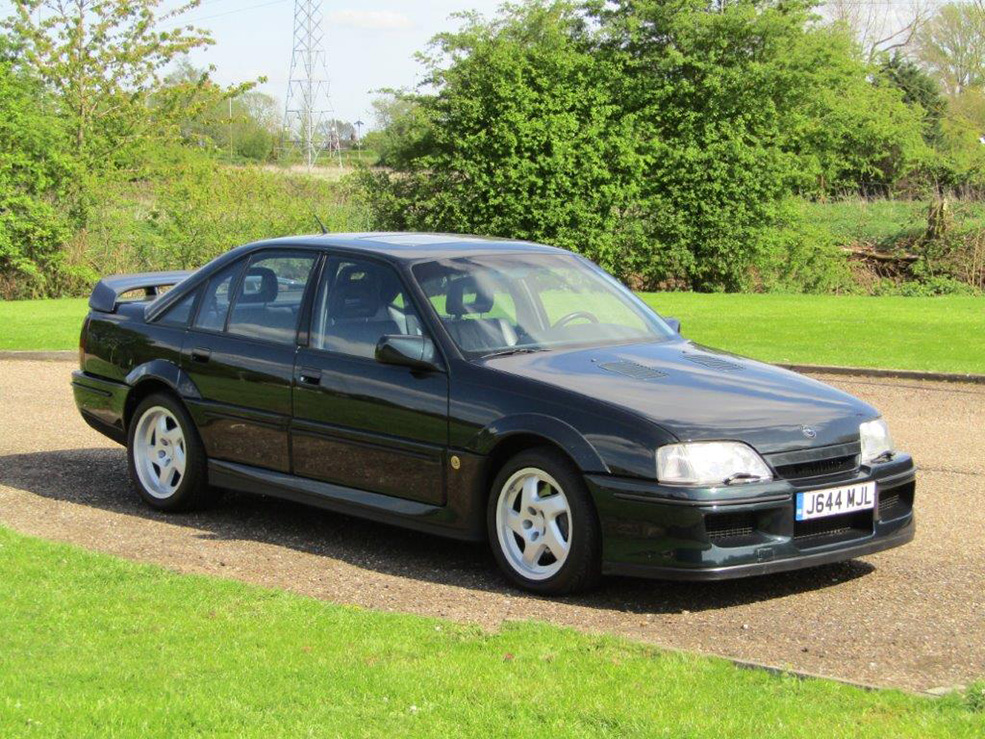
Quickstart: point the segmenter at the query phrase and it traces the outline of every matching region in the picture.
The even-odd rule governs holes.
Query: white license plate
[[[873,509],[875,505],[876,482],[867,482],[850,486],[801,493],[797,493],[796,500],[796,520],[801,521],[841,514],[860,510]]]

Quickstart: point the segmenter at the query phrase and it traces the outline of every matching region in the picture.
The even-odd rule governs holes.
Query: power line
[[[270,1],[254,5],[204,16],[198,16],[185,19],[172,21],[163,27],[167,28],[195,24],[203,21],[232,15],[282,4],[290,1],[288,0],[270,0]],[[213,2],[218,1],[222,0],[213,0]]]

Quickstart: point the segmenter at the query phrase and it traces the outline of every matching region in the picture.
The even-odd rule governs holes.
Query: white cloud
[[[402,13],[387,11],[339,10],[328,14],[330,23],[339,26],[362,29],[383,30],[409,29],[413,24],[410,18]]]

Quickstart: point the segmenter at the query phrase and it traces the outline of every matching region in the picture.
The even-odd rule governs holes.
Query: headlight
[[[861,460],[863,464],[871,462],[885,455],[892,454],[894,448],[887,423],[880,418],[860,424],[861,452]]]
[[[772,480],[772,472],[758,453],[746,444],[737,442],[696,442],[666,445],[657,449],[657,478],[662,483],[697,485],[712,485]]]

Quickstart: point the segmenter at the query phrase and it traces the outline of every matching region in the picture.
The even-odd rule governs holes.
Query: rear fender
[[[161,359],[155,359],[135,367],[125,378],[126,383],[133,388],[149,380],[155,380],[165,383],[181,397],[189,399],[201,399],[201,394],[189,375],[172,362]]]

